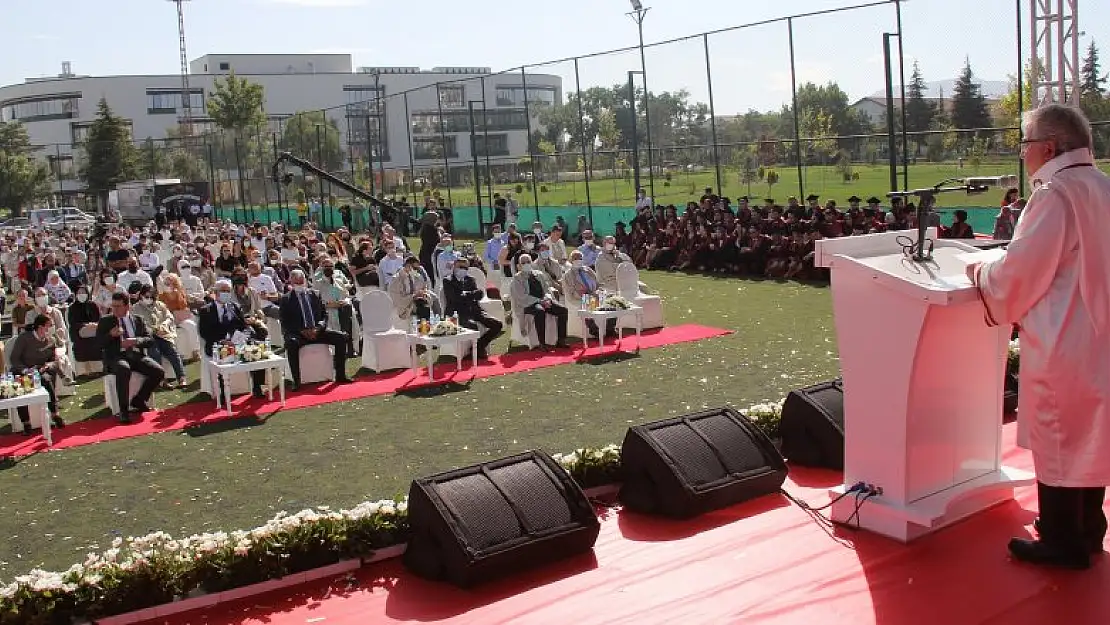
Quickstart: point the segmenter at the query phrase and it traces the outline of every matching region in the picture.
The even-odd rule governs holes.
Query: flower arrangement
[[[236,352],[239,362],[256,362],[262,360],[268,359],[274,355],[268,344],[255,344],[247,344],[236,348]]]
[[[612,483],[620,480],[621,460],[621,448],[617,445],[611,444],[601,448],[581,448],[567,454],[555,454],[551,457],[563,467],[581,487],[586,488]]]
[[[343,559],[365,556],[383,547],[406,541],[408,532],[406,500],[367,501],[349,510],[307,509],[295,514],[280,513],[264,525],[249,531],[207,533],[176,539],[161,531],[141,537],[115,538],[110,549],[100,553],[90,553],[83,563],[76,564],[61,573],[36,569],[0,587],[0,622],[4,625],[68,622],[70,617],[100,618],[163,604],[198,591],[214,592],[244,586],[335,563]]]
[[[460,328],[456,323],[449,319],[442,319],[433,324],[428,333],[431,336],[452,336],[458,334]]]
[[[606,296],[601,303],[597,310],[606,311],[627,310],[632,307],[632,303],[620,295],[611,294]]]
[[[779,427],[781,422],[782,408],[785,402],[785,398],[776,402],[770,402],[768,401],[750,406],[746,410],[742,411],[745,416],[771,439],[779,438]]]
[[[36,386],[30,376],[17,376],[5,375],[0,380],[0,398],[6,399],[23,396],[33,391]]]
[[[1020,344],[1019,339],[1012,339],[1009,343],[1007,358],[1007,372],[1014,375],[1018,374],[1020,367]]]

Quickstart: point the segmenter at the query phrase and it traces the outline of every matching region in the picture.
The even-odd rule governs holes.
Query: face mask
[[[76,295],[76,297],[77,301],[83,303],[87,302],[89,297],[87,293],[80,293]]]
[[[109,276],[104,278],[104,284],[107,286],[113,286],[115,283],[115,278],[111,276]]]
[[[605,251],[610,252],[614,250],[616,245],[612,244],[605,244],[604,247]]]
[[[449,244],[445,246],[444,245],[443,250],[445,252],[449,252],[453,250],[453,245]]]
[[[454,272],[455,277],[457,280],[461,280],[465,279],[468,275],[468,269],[455,269]]]
[[[136,266],[129,266],[128,269],[129,272],[133,274],[137,272],[138,271],[138,267]]]
[[[306,291],[306,287],[303,285],[292,285],[292,288],[295,293],[300,294],[304,293]]]
[[[142,297],[142,301],[145,305],[149,306],[152,306],[154,302],[153,298],[147,297],[143,298]]]
[[[521,271],[526,272],[530,272],[532,269],[532,264],[530,263],[525,263],[520,265],[520,267]]]
[[[492,234],[493,238],[500,238],[502,234],[500,231],[494,231]]]
[[[184,267],[180,269],[180,274],[185,277],[187,277],[191,275],[191,268],[185,267]]]
[[[546,250],[540,252],[540,257],[543,259],[549,259],[551,256],[551,252]]]
[[[584,237],[583,239],[584,243],[593,245],[592,244],[593,242],[593,238],[591,237]]]
[[[580,268],[583,264],[583,260],[579,259],[576,259],[572,261],[572,266],[576,268]]]
[[[334,272],[334,268],[332,267],[327,267],[323,268],[323,275],[329,279],[333,277]]]
[[[533,231],[534,234],[538,235],[542,234],[542,229],[538,228],[534,228]]]
[[[218,292],[218,302],[226,304],[231,303],[233,299],[233,293],[224,291],[226,292]]]
[[[36,305],[40,307],[45,307],[49,304],[49,300],[48,296],[36,296],[35,301]]]
[[[530,242],[525,242],[523,247],[527,250],[531,250],[535,247],[534,243]]]
[[[391,257],[392,258],[396,256],[396,250],[391,249],[386,252],[387,256]]]

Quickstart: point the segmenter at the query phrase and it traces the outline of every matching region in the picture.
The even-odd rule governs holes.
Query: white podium
[[[860,481],[882,489],[882,494],[865,500],[851,493],[832,506],[832,517],[906,543],[1011,498],[1015,487],[1033,483],[1033,474],[1001,465],[1001,431],[1005,365],[1010,326],[987,328],[977,293],[965,274],[965,264],[958,255],[980,251],[956,240],[937,239],[935,227],[928,232],[935,245],[932,262],[917,263],[903,252],[903,244],[916,239],[916,230],[818,240],[815,265],[831,269],[835,321],[844,386],[845,485],[831,490],[835,498]]]

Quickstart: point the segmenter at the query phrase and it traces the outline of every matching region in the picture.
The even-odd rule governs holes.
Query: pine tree
[[[965,66],[955,84],[952,96],[952,111],[951,116],[953,125],[958,129],[989,128],[992,124],[991,117],[986,104],[985,99],[981,92],[981,86],[973,81],[973,74],[969,60],[965,60]]]
[[[1100,100],[1104,95],[1108,76],[1100,74],[1101,68],[1098,49],[1096,43],[1092,40],[1089,46],[1081,68],[1081,93],[1084,98],[1093,97]]]
[[[86,162],[81,171],[81,176],[85,181],[90,191],[97,193],[102,199],[106,199],[107,193],[118,183],[138,178],[138,165],[137,150],[132,143],[128,126],[124,119],[114,114],[106,101],[103,97],[99,102],[97,116],[89,128],[86,146]]]
[[[915,60],[911,77],[911,83],[907,86],[906,119],[907,131],[912,132],[923,132],[929,130],[936,115],[937,110],[934,104],[928,101],[925,94],[927,88],[917,61]]]

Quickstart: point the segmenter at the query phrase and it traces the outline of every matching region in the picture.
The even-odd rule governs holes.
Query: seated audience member
[[[49,296],[51,304],[57,305],[66,304],[70,302],[72,295],[72,290],[62,279],[60,273],[56,270],[51,270],[47,275],[44,286]]]
[[[999,214],[996,217],[992,238],[997,241],[1010,241],[1013,237],[1015,226],[1015,221],[1011,207],[1008,205],[1001,207]]]
[[[290,272],[290,291],[285,294],[281,301],[281,322],[287,356],[293,379],[293,390],[299,389],[301,379],[300,360],[300,350],[303,346],[320,343],[331,345],[333,349],[333,362],[337,383],[349,383],[345,369],[346,354],[345,347],[350,339],[346,334],[326,329],[327,318],[324,305],[319,293],[308,288],[308,282],[304,272],[298,269]]]
[[[56,349],[65,345],[59,341],[53,327],[53,320],[46,315],[38,314],[33,319],[28,328],[17,336],[11,350],[10,358],[12,374],[28,374],[32,371],[39,371],[42,387],[47,391],[48,399],[47,407],[53,427],[62,428],[65,424],[58,412],[55,388],[61,365],[58,361]],[[32,432],[30,424],[29,409],[25,406],[19,406],[17,412],[22,423],[24,436],[30,436]]]
[[[549,278],[544,272],[533,269],[532,260],[528,254],[524,254],[519,257],[520,270],[514,277],[511,284],[511,300],[513,309],[521,312],[517,322],[523,324],[526,316],[532,317],[539,344],[537,348],[547,351],[551,348],[545,344],[546,318],[550,315],[556,317],[558,334],[556,347],[566,347],[568,312],[567,308],[557,303],[554,289],[549,283]],[[522,335],[525,329],[521,326]]]
[[[543,272],[547,275],[555,290],[561,301],[562,299],[562,282],[566,269],[564,265],[554,259],[551,250],[546,242],[541,242],[538,247],[536,259],[533,262],[533,268]]]
[[[257,294],[260,299],[260,307],[264,316],[278,319],[280,315],[277,304],[281,295],[276,283],[272,276],[266,274],[259,262],[250,262],[247,267],[247,284],[252,292]]]
[[[430,318],[436,303],[436,296],[432,289],[431,280],[420,264],[419,258],[411,256],[406,259],[402,270],[390,283],[388,291],[399,319],[406,322],[414,316],[420,319],[426,320]]]
[[[85,253],[78,250],[70,254],[71,262],[60,268],[62,277],[71,290],[75,290],[77,285],[88,285],[88,278],[85,263],[87,257]]]
[[[497,263],[501,270],[504,277],[511,278],[516,273],[519,256],[525,253],[522,237],[515,231],[515,227],[510,227],[510,231],[505,236],[505,244],[502,248],[498,256]]]
[[[138,317],[131,314],[129,296],[118,292],[112,295],[111,314],[102,318],[98,323],[97,338],[103,348],[104,370],[115,377],[115,389],[120,410],[119,421],[124,424],[130,423],[130,412],[141,413],[150,411],[149,402],[152,394],[166,376],[161,366],[142,351],[152,343],[151,335],[144,322]],[[134,399],[128,402],[131,376],[133,372],[143,375],[145,379]]]
[[[211,356],[214,346],[231,342],[237,333],[247,339],[262,339],[256,333],[258,327],[248,322],[242,309],[236,301],[231,282],[225,279],[220,279],[213,288],[214,300],[202,307],[198,314],[198,332],[203,342],[204,357]],[[252,383],[252,391],[255,397],[264,397],[263,388],[265,377],[265,371],[251,371]]]
[[[382,281],[381,288],[387,291],[394,277],[400,273],[404,265],[405,260],[394,242],[387,240],[382,244],[382,249],[384,254],[378,265]]]
[[[88,287],[81,285],[76,290],[74,303],[70,305],[67,313],[69,334],[73,347],[74,357],[77,362],[92,362],[100,360],[100,347],[96,339],[96,328],[101,315],[98,307],[90,299]]]
[[[57,340],[64,347],[68,338],[65,317],[60,309],[50,303],[50,298],[45,287],[38,287],[34,293],[34,308],[28,314],[28,319],[33,319],[37,314],[45,315],[51,318],[52,322],[51,329],[54,333]]]
[[[137,283],[143,286],[153,286],[153,280],[150,275],[139,267],[138,260],[133,257],[128,260],[127,269],[117,276],[117,283],[121,289],[129,292],[131,283]]]
[[[594,267],[598,256],[601,251],[601,247],[597,246],[594,240],[594,234],[592,230],[587,229],[581,232],[582,243],[578,248],[582,253],[584,265]]]
[[[33,297],[27,287],[22,287],[15,291],[15,303],[12,309],[12,315],[13,333],[17,332],[25,327],[33,320],[33,316],[28,316],[34,309]]]
[[[975,235],[974,230],[968,222],[968,214],[965,210],[959,209],[954,212],[954,220],[952,226],[946,229],[947,238],[964,239],[974,239]]]
[[[604,239],[603,249],[597,256],[594,268],[601,286],[607,291],[614,293],[618,292],[617,278],[616,274],[618,266],[624,262],[631,262],[631,258],[626,254],[617,250],[615,237],[607,235]]]
[[[542,241],[547,245],[553,259],[559,263],[567,263],[568,257],[566,243],[563,238],[564,228],[559,225],[555,225],[552,229],[547,238]]]
[[[110,314],[111,308],[112,295],[117,292],[124,293],[117,284],[115,274],[109,269],[102,269],[99,274],[99,278],[93,287],[92,296],[92,300],[98,307],[102,316]]]
[[[593,269],[584,265],[582,254],[579,250],[575,250],[570,253],[571,267],[567,272],[564,282],[568,291],[566,295],[568,307],[577,306],[581,301],[582,297],[597,295],[601,289],[600,284]],[[606,320],[606,336],[616,336],[617,319],[612,318]],[[591,335],[596,338],[600,332],[594,320],[586,318],[584,323]]]
[[[336,268],[336,261],[332,256],[324,255],[319,258],[316,271],[313,277],[313,287],[320,295],[324,303],[327,314],[327,324],[331,329],[341,331],[347,335],[349,340],[347,353],[352,357],[358,356],[354,344],[355,339],[353,329],[354,308],[351,298],[353,287],[344,273]]]
[[[487,241],[485,249],[483,253],[483,259],[489,271],[493,271],[500,268],[498,261],[501,250],[505,244],[505,238],[500,224],[496,223],[491,226],[491,238]]]
[[[379,287],[378,266],[374,259],[374,251],[372,243],[368,240],[362,240],[350,261],[350,269],[354,277],[359,294]]]
[[[152,341],[147,352],[154,361],[160,363],[164,357],[176,373],[173,381],[167,381],[167,388],[188,386],[182,357],[176,348],[177,333],[176,320],[166,305],[155,298],[155,289],[151,286],[143,286],[133,282],[132,288],[139,297],[132,307],[133,314],[140,318],[150,331]]]
[[[190,307],[199,308],[204,302],[206,295],[206,288],[201,278],[193,274],[193,266],[191,262],[184,261],[179,264],[179,279],[184,289],[190,303]]]
[[[444,279],[443,287],[446,311],[457,314],[460,326],[480,331],[479,324],[485,329],[477,342],[478,358],[484,360],[489,358],[488,346],[503,331],[503,322],[485,313],[480,304],[485,292],[468,273],[469,261],[464,256],[455,261],[452,275]]]

